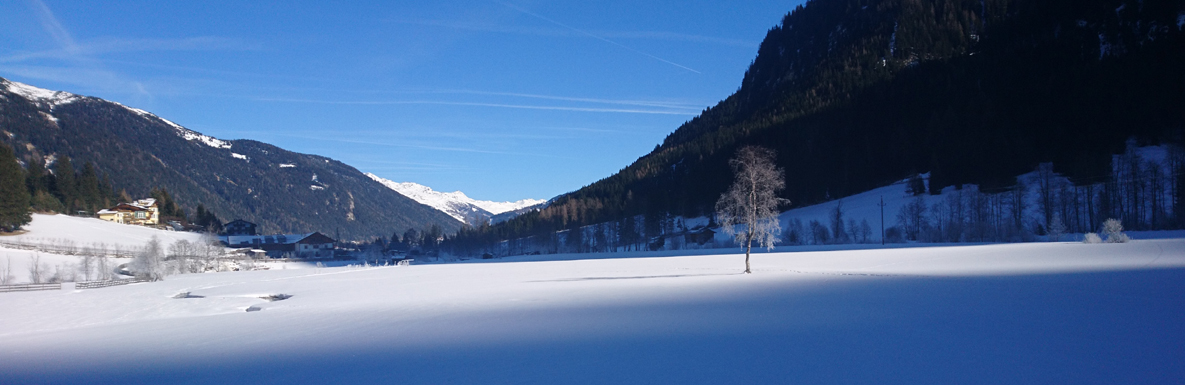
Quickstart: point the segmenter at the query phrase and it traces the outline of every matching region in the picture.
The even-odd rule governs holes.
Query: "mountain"
[[[1145,144],[1183,141],[1185,128],[1185,32],[1185,2],[1166,0],[812,0],[790,12],[768,32],[736,92],[676,129],[653,151],[614,174],[554,200],[548,207],[473,236],[479,239],[514,239],[638,215],[657,216],[666,213],[694,217],[711,213],[716,200],[733,180],[728,161],[742,145],[761,145],[775,150],[788,182],[782,196],[798,207],[823,202],[876,188],[921,172],[930,172],[929,191],[936,193],[948,186],[977,183],[986,192],[1015,187],[1016,177],[1047,161],[1077,184],[1111,179],[1111,155],[1122,152],[1129,137]]]
[[[265,233],[297,233],[318,231],[347,240],[385,236],[410,228],[422,228],[435,223],[451,233],[461,225],[452,218],[393,191],[348,165],[325,157],[291,152],[265,143],[249,140],[223,140],[202,134],[145,111],[102,99],[43,89],[0,78],[0,140],[15,148],[20,161],[50,163],[64,155],[73,159],[76,166],[91,162],[100,175],[109,175],[113,186],[124,189],[133,197],[145,197],[153,188],[165,188],[190,213],[201,203],[224,221],[240,218],[257,223]]]
[[[368,177],[397,192],[420,203],[434,208],[466,224],[475,225],[483,223],[504,221],[538,206],[547,201],[536,199],[525,199],[513,202],[500,202],[476,200],[469,197],[460,191],[448,193],[435,191],[426,186],[409,182],[400,183],[385,179],[367,172]]]

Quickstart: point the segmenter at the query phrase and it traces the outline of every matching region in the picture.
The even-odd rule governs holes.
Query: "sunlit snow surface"
[[[586,260],[565,260],[573,256],[532,256],[498,261],[371,268],[296,269],[173,276],[162,282],[80,291],[0,293],[0,383],[537,383],[703,383],[993,383],[1181,383],[1185,371],[1185,239],[1167,239],[1118,244],[1047,243],[754,254],[754,275],[742,275],[743,255],[653,256],[658,254],[609,254]],[[258,297],[290,293],[291,299],[269,303]],[[182,291],[201,298],[172,299]]]

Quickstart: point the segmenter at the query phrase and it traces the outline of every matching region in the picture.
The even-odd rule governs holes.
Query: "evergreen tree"
[[[31,216],[29,212],[30,196],[26,186],[23,171],[17,161],[13,149],[0,143],[0,231],[12,232],[31,221]]]
[[[113,185],[109,175],[104,173],[102,180],[100,182],[100,194],[101,200],[100,205],[100,209],[112,206],[115,194]]]
[[[403,237],[403,241],[409,249],[414,248],[420,245],[420,237],[418,232],[414,228],[410,228],[405,231]]]
[[[54,164],[53,170],[54,174],[53,193],[60,199],[67,214],[73,213],[77,206],[78,193],[75,170],[68,155],[63,155]]]
[[[78,180],[79,192],[79,197],[82,203],[82,208],[93,213],[98,211],[102,203],[100,181],[97,173],[92,163],[88,162],[84,166],[81,174]]]
[[[31,158],[28,167],[26,178],[26,185],[31,196],[31,205],[34,211],[45,212],[66,212],[61,200],[50,193],[50,187],[53,180],[53,175],[48,173],[44,166],[42,159],[39,155],[34,154]]]
[[[222,231],[223,227],[223,223],[211,210],[207,210],[204,206],[204,204],[199,204],[195,212],[194,218],[192,222],[194,224],[204,227],[207,232],[218,233]]]
[[[173,199],[167,189],[159,188],[151,190],[150,196],[156,200],[162,217],[173,218],[184,218],[185,216],[184,212],[180,207]]]
[[[35,194],[41,191],[48,191],[49,187],[46,172],[44,165],[40,160],[40,156],[33,156],[27,167],[26,184],[30,194]]]
[[[433,224],[423,231],[422,246],[427,249],[435,249],[439,244],[440,239],[443,235],[443,230],[438,224]]]

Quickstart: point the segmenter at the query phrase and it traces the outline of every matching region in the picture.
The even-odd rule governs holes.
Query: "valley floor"
[[[1185,239],[1160,239],[1117,244],[1045,243],[753,254],[754,275],[743,275],[743,254],[445,264],[363,268],[349,267],[278,270],[169,276],[167,281],[81,291],[0,293],[0,383],[580,383],[1185,383]],[[290,294],[290,299],[270,303],[260,298],[272,294]],[[185,291],[194,298],[172,298]]]

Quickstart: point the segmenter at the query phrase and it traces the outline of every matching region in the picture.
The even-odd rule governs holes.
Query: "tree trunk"
[[[752,234],[748,238],[746,249],[746,258],[745,260],[746,268],[744,272],[746,274],[751,274],[750,263],[750,252],[751,250]],[[751,234],[751,230],[750,233]]]

